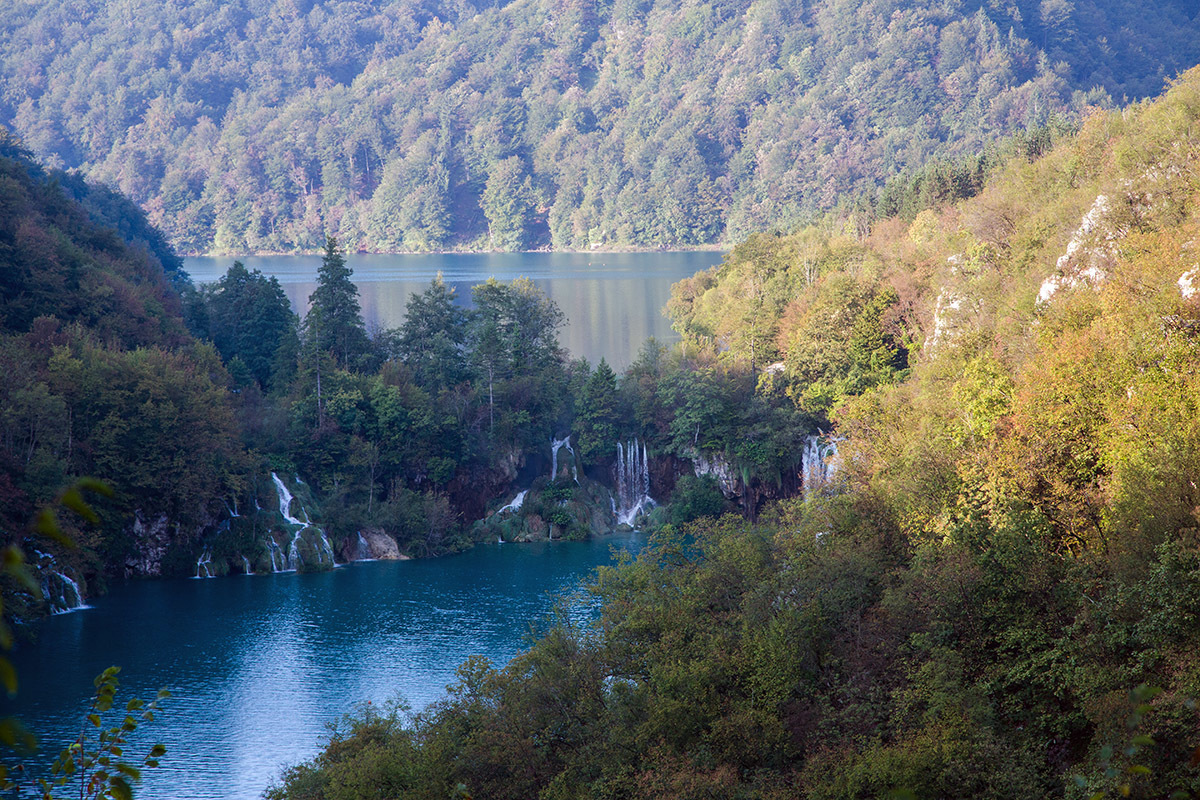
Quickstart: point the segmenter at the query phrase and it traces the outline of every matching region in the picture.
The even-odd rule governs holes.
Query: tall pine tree
[[[351,280],[352,270],[346,266],[345,258],[334,237],[328,237],[322,263],[318,271],[317,287],[309,297],[310,309],[304,320],[306,349],[311,353],[330,352],[339,366],[348,369],[360,368],[371,353],[371,343],[367,335],[358,300],[358,289]]]

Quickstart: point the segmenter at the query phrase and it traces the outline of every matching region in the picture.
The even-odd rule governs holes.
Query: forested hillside
[[[70,570],[78,577],[123,575],[142,559],[134,529],[156,518],[170,521],[181,544],[215,521],[223,498],[245,486],[246,465],[227,387],[229,378],[216,351],[194,339],[185,326],[177,287],[188,283],[172,254],[165,265],[149,248],[163,244],[137,208],[124,199],[67,178],[65,182],[83,201],[78,202],[13,143],[2,139],[0,159],[0,374],[0,531],[13,542],[25,543],[34,514],[80,476],[95,476],[107,481],[114,495],[96,500],[102,522],[94,528],[71,516],[63,521],[84,546],[71,554]],[[6,611],[25,608],[26,595],[16,606],[9,600]],[[129,243],[110,224],[127,232]]]
[[[292,770],[272,798],[474,797],[775,798],[953,797],[1008,798],[1194,797],[1200,790],[1197,645],[1200,641],[1200,408],[1200,271],[1196,250],[1200,229],[1200,70],[1192,70],[1160,100],[1086,118],[1080,131],[1037,160],[1013,159],[971,200],[847,231],[835,218],[790,236],[752,236],[719,267],[677,286],[671,313],[686,338],[674,358],[708,374],[742,375],[756,399],[823,425],[839,445],[838,472],[831,484],[807,484],[804,497],[761,507],[755,522],[729,517],[661,531],[635,563],[600,573],[591,590],[603,608],[594,626],[567,612],[551,622],[543,638],[504,669],[469,661],[446,699],[412,719],[371,707],[345,725],[316,760]],[[725,419],[728,438],[703,445],[740,471],[757,451],[709,396],[692,407],[707,416],[697,435]]]
[[[335,234],[350,250],[691,245],[735,241],[756,230],[792,227],[843,197],[942,154],[973,153],[1000,135],[1096,104],[1119,103],[1160,92],[1164,80],[1200,61],[1200,21],[1186,0],[1015,0],[1003,3],[855,0],[796,3],[756,0],[683,4],[672,1],[521,0],[505,5],[402,0],[375,3],[278,0],[179,3],[19,0],[0,13],[0,114],[41,158],[118,188],[144,208],[181,252],[315,250]]]

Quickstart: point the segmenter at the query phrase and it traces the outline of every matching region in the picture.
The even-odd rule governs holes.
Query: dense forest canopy
[[[0,15],[0,114],[41,158],[115,187],[142,205],[174,245],[183,252],[317,250],[333,234],[350,250],[691,245],[735,241],[756,230],[793,227],[843,197],[941,155],[972,153],[994,138],[1059,114],[1156,94],[1166,80],[1200,60],[1196,10],[1184,0],[1023,0],[978,2],[915,0],[828,0],[800,3],[760,0],[683,4],[671,1],[521,0],[507,4],[397,0],[376,3],[279,0],[179,3],[19,2]]]

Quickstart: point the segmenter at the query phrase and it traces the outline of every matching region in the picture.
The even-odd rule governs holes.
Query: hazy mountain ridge
[[[3,21],[4,106],[18,132],[41,157],[114,185],[141,204],[176,246],[186,251],[315,249],[332,232],[352,247],[371,250],[606,245],[671,246],[733,240],[768,226],[790,227],[849,192],[925,162],[931,154],[973,152],[995,137],[1087,103],[1156,94],[1164,79],[1200,60],[1196,22],[1175,2],[1146,8],[1122,0],[974,5],[879,0],[792,5],[768,0],[696,4],[518,1],[501,8],[409,3],[253,3],[147,8],[135,2],[107,11],[90,2],[16,6]]]

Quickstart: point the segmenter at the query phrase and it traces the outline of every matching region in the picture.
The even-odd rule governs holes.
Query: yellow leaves
[[[936,213],[928,208],[917,214],[907,232],[908,239],[915,244],[925,244],[933,240],[938,231],[938,218]]]
[[[968,440],[985,441],[992,439],[995,434],[998,420],[1010,410],[1014,389],[1013,382],[998,362],[988,355],[981,355],[971,360],[967,365],[962,377],[953,387],[952,394],[959,417],[960,428],[953,434],[957,444],[966,444]]]

